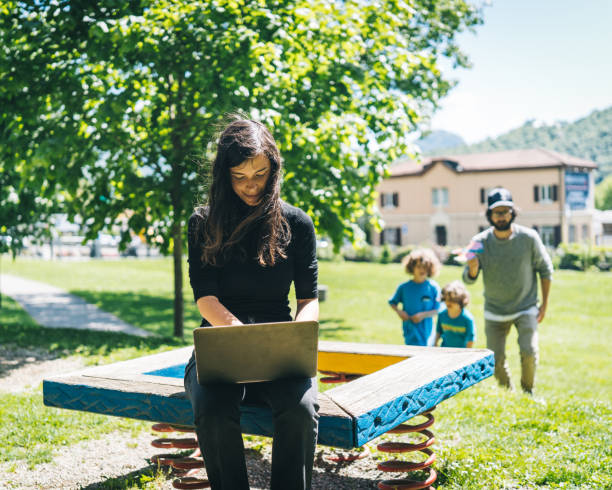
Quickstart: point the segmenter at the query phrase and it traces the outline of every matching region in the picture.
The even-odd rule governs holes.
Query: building
[[[592,161],[538,148],[534,149],[428,157],[420,163],[409,160],[398,162],[391,167],[391,175],[379,185],[380,209],[384,222],[384,230],[373,237],[374,244],[406,245],[411,244],[466,245],[472,236],[489,225],[485,216],[487,192],[493,188],[502,185],[510,190],[518,209],[517,223],[537,229],[546,245],[555,247],[560,242],[585,242],[594,240],[594,181],[593,172],[598,166]]]
[[[595,245],[601,246],[612,247],[612,210],[596,210],[594,228],[595,226]]]

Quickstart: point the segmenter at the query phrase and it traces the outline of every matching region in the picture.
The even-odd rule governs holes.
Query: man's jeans
[[[518,334],[518,341],[521,359],[521,386],[523,390],[529,393],[533,392],[538,355],[538,349],[537,316],[530,314],[524,314],[511,321],[501,321],[485,320],[485,331],[487,339],[487,348],[493,351],[495,356],[495,376],[500,384],[511,389],[512,385],[505,353],[506,339],[513,323],[516,327]]]
[[[199,445],[203,456],[209,481],[213,490],[241,490],[249,488],[240,421],[240,403],[265,404],[271,408],[274,419],[271,490],[305,490],[311,487],[312,470],[318,427],[317,383],[310,378],[281,380],[263,383],[231,384],[224,383],[200,385],[197,379],[193,355],[186,368],[184,381],[187,394],[191,400]]]

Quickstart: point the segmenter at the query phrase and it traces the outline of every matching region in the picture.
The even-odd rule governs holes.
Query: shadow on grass
[[[173,333],[173,299],[165,296],[157,296],[149,294],[136,292],[117,292],[81,290],[71,290],[70,293],[80,297],[89,303],[93,304],[102,310],[113,314],[128,323],[161,336],[171,337]],[[184,304],[184,322],[186,335],[202,321],[193,303]]]
[[[187,345],[191,343],[191,336],[186,333],[185,340],[168,336],[138,337],[122,333],[64,328],[47,328],[39,326],[15,301],[3,295],[0,313],[0,345],[13,349],[23,349],[23,356],[50,359],[77,354],[88,356],[108,356],[118,351],[125,351],[124,358],[141,356],[163,348],[178,347]],[[12,365],[4,367],[3,371],[12,370],[17,368],[24,364],[14,355]],[[44,351],[36,353],[28,352],[28,349],[37,349]]]
[[[340,318],[329,318],[327,319],[323,319],[319,321],[320,333],[320,338],[323,340],[345,340],[347,334],[355,331],[355,327],[345,324],[345,320]]]

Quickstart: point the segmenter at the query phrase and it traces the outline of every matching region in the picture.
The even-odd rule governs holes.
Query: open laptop
[[[225,382],[234,383],[249,383],[295,377],[315,377],[317,369],[318,333],[318,322],[314,321],[264,323],[234,326],[200,327],[193,330],[197,374],[199,383]]]

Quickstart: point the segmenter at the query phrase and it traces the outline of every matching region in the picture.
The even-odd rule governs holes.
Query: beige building
[[[560,242],[580,242],[594,240],[594,181],[592,172],[598,166],[592,161],[542,149],[522,150],[460,155],[428,157],[421,162],[401,161],[391,166],[391,176],[383,181],[378,188],[380,209],[384,222],[384,230],[372,238],[375,244],[387,243],[394,245],[418,244],[463,245],[468,243],[472,236],[489,225],[485,217],[486,197],[489,190],[500,185],[511,190],[518,212],[517,223],[537,229],[546,245],[555,246]]]

